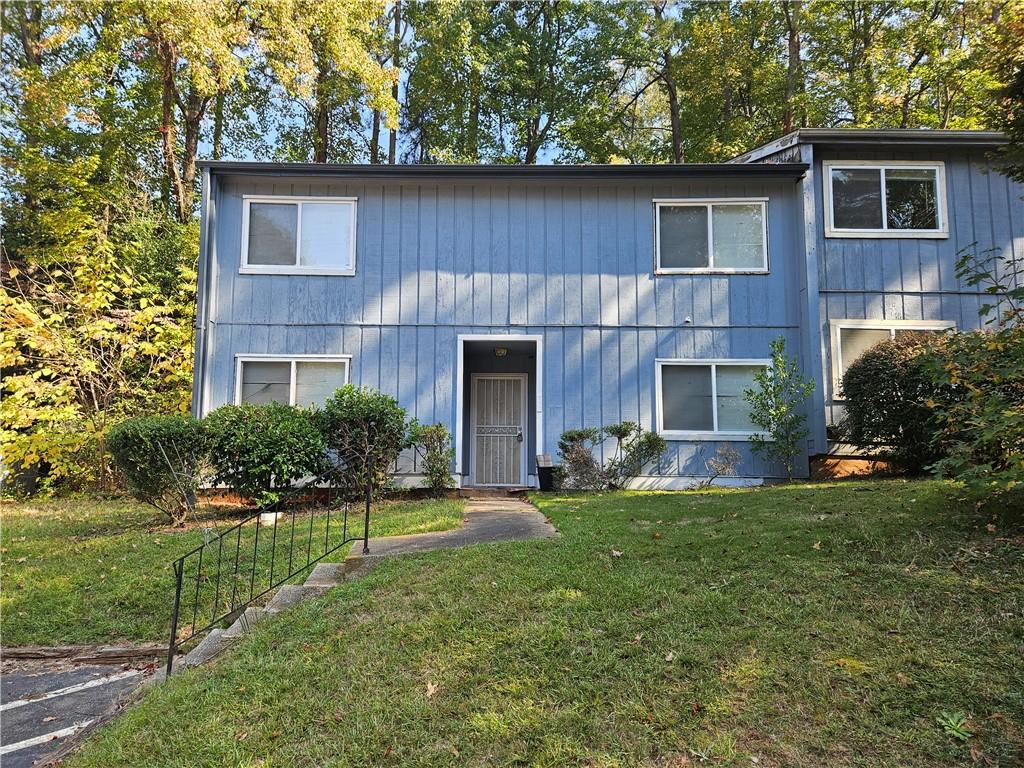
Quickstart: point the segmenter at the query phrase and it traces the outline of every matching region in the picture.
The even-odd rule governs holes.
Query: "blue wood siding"
[[[823,378],[830,418],[837,418],[840,412],[834,405],[830,321],[843,319],[884,320],[943,320],[955,322],[958,329],[975,329],[984,325],[978,309],[987,302],[978,290],[955,277],[957,257],[966,248],[980,252],[993,248],[1019,262],[1024,261],[1024,187],[999,173],[981,151],[932,151],[826,152],[815,148],[814,165],[819,206],[823,196],[822,162],[851,160],[894,161],[924,160],[944,162],[945,168],[949,237],[941,239],[915,239],[825,238],[823,226],[818,225],[819,289],[824,365]]]
[[[211,203],[210,276],[205,337],[205,376],[198,385],[203,413],[234,399],[234,355],[246,353],[352,354],[352,381],[393,394],[419,421],[455,424],[457,337],[464,334],[528,333],[543,336],[543,434],[536,450],[553,454],[562,430],[632,419],[654,428],[655,358],[766,358],[770,339],[784,334],[792,351],[806,346],[801,300],[805,270],[797,185],[792,181],[689,181],[676,184],[595,181],[358,183],[322,179],[218,175]],[[239,275],[243,194],[358,197],[356,276]],[[768,197],[769,275],[654,275],[653,199],[673,197]],[[669,475],[705,475],[703,460],[714,455],[716,443],[673,442],[660,472]],[[744,456],[740,476],[780,475],[780,470],[753,458],[746,443],[731,443]]]

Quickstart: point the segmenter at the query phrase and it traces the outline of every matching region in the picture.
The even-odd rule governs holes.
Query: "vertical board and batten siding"
[[[444,422],[454,430],[457,337],[466,334],[530,333],[543,335],[544,434],[537,451],[555,453],[558,437],[565,429],[634,420],[651,429],[655,421],[655,358],[766,358],[770,339],[784,334],[791,349],[801,349],[801,253],[795,182],[786,180],[659,183],[536,180],[531,182],[390,182],[220,175],[215,190],[206,351],[207,368],[200,407],[205,412],[234,399],[234,358],[238,353],[351,354],[351,381],[389,392],[420,422]],[[355,276],[239,275],[243,194],[358,197],[356,271]],[[654,197],[768,197],[769,274],[654,276]],[[716,443],[674,441],[659,472],[669,475],[705,475],[703,460],[714,455]],[[733,443],[743,457],[740,476],[778,475],[780,471],[752,456],[746,443]]]
[[[818,226],[819,289],[825,358],[824,383],[832,418],[840,413],[830,407],[837,398],[833,384],[830,320],[952,320],[960,330],[977,329],[985,324],[978,311],[988,301],[976,287],[956,278],[956,261],[966,248],[980,253],[994,247],[1020,264],[1024,259],[1024,186],[999,173],[981,150],[853,152],[815,147],[815,164],[818,201],[824,200],[822,168],[823,161],[865,160],[891,162],[915,160],[942,161],[945,166],[949,237],[940,239],[906,238],[881,239],[824,237],[824,226]]]

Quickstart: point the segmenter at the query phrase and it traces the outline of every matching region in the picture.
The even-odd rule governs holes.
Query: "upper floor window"
[[[331,197],[274,197],[244,196],[243,214],[241,273],[258,273],[332,275],[354,275],[355,266],[356,199]]]
[[[826,185],[826,237],[946,237],[948,233],[945,206],[944,164],[940,162],[873,163],[861,162],[824,163]]]
[[[337,390],[348,383],[351,357],[347,355],[317,355],[295,356],[269,355],[239,355],[237,358],[235,400],[237,404],[245,403],[260,404],[275,402],[292,405],[308,406],[322,406]]]
[[[745,198],[721,200],[655,200],[655,230],[656,272],[660,274],[768,272],[766,216],[766,198]]]
[[[657,405],[657,427],[659,434],[669,439],[695,439],[746,440],[757,429],[750,419],[750,406],[744,398],[744,391],[754,387],[756,374],[767,367],[768,360],[691,360],[672,359],[657,361],[656,401]]]
[[[832,339],[833,381],[836,392],[840,388],[843,375],[854,362],[869,349],[881,342],[896,338],[904,333],[919,332],[940,332],[955,328],[955,323],[951,321],[839,320],[835,320],[831,322]]]

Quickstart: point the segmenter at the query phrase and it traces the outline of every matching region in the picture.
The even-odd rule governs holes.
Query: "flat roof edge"
[[[730,159],[729,164],[748,164],[772,155],[795,145],[804,144],[815,144],[837,146],[865,146],[879,141],[912,147],[957,146],[979,148],[995,148],[1008,144],[1008,138],[1003,132],[991,130],[903,129],[859,129],[851,128],[841,129],[804,128],[799,129]]]
[[[604,179],[643,178],[664,179],[694,177],[708,177],[769,176],[799,178],[809,167],[803,163],[748,165],[729,163],[707,164],[596,165],[474,165],[400,164],[393,165],[353,164],[276,163],[270,162],[199,160],[196,166],[220,174],[291,176],[311,175],[386,179],[417,178],[463,178],[542,179],[546,178],[567,179]]]

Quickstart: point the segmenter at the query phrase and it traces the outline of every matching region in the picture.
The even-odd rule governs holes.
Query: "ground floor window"
[[[307,356],[254,356],[237,356],[235,403],[259,404],[273,402],[304,406],[322,406],[335,391],[349,381],[350,356],[311,355]]]
[[[670,439],[714,438],[719,439],[747,439],[755,429],[750,419],[750,408],[743,395],[745,390],[754,387],[754,375],[768,366],[768,360],[657,360],[657,423],[659,434]]]
[[[955,323],[951,321],[896,321],[874,320],[839,320],[831,322],[832,332],[832,351],[834,383],[837,389],[849,367],[870,348],[883,341],[887,341],[905,333],[940,332],[955,328]]]

